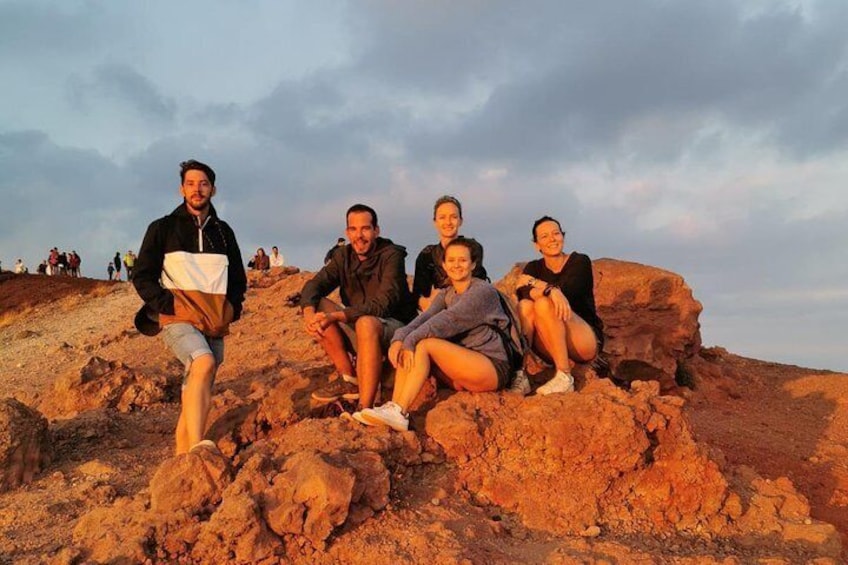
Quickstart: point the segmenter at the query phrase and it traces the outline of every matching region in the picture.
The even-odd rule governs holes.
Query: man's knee
[[[213,354],[209,353],[200,356],[192,360],[189,372],[189,378],[193,377],[208,380],[213,377],[217,369],[217,365]]]
[[[382,322],[379,318],[371,316],[362,316],[355,323],[355,331],[358,339],[362,338],[370,340],[377,339],[379,340],[382,336]]]

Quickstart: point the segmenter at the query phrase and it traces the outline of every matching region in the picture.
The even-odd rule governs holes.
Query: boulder
[[[149,556],[148,548],[154,536],[155,528],[147,518],[145,497],[119,498],[113,506],[95,508],[80,518],[73,531],[73,542],[80,547],[90,562],[101,563],[144,563]]]
[[[700,329],[698,317],[703,308],[680,275],[654,267],[611,259],[593,260],[594,290],[597,311],[604,324],[605,343],[603,353],[617,379],[629,382],[637,380],[657,380],[663,391],[673,389],[682,373],[685,361],[698,353],[701,345]],[[497,284],[498,288],[514,298],[515,283],[525,264],[519,263]]]
[[[0,492],[15,488],[22,484],[28,483],[48,464],[52,457],[52,447],[48,430],[48,422],[40,413],[30,408],[13,398],[0,399]]]
[[[222,493],[232,480],[232,471],[229,460],[217,450],[205,448],[197,448],[191,452],[167,459],[159,466],[150,483],[151,511],[164,514],[179,513],[189,516],[196,515],[209,510],[220,502]]]
[[[458,394],[437,405],[427,416],[426,430],[460,466],[461,482],[477,497],[517,513],[527,526],[562,535],[579,535],[595,526],[624,533],[666,533],[706,529],[718,533],[727,522],[723,509],[729,488],[717,466],[693,439],[687,422],[681,413],[682,401],[676,397],[660,396],[657,383],[634,383],[635,395],[618,389],[605,380],[593,381],[578,394],[562,394],[522,399],[491,394]]]
[[[160,403],[169,402],[177,398],[180,383],[177,378],[167,378],[161,375],[150,375],[140,374],[119,362],[109,361],[96,356],[90,358],[80,369],[63,374],[55,381],[53,393],[42,400],[39,407],[49,418],[72,417],[84,411],[100,408],[113,408],[125,413]]]

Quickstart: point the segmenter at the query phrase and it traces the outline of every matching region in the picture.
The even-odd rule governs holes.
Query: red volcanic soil
[[[1,272],[0,277],[0,326],[9,325],[17,315],[39,305],[44,305],[58,301],[69,296],[101,296],[109,292],[112,287],[121,283],[87,278],[74,278],[62,276],[51,277],[31,274],[18,275],[8,272]]]
[[[696,388],[681,392],[693,434],[724,467],[745,467],[774,483],[786,476],[809,502],[811,518],[835,525],[845,546],[848,539],[848,375],[747,359],[717,348],[703,350],[689,365]],[[337,555],[356,556],[355,561],[377,563],[391,554],[393,544],[404,544],[408,555],[419,556],[431,549],[453,557],[448,562],[657,563],[807,563],[809,553],[781,554],[771,561],[768,537],[758,538],[752,546],[731,541],[633,535],[621,536],[612,531],[581,537],[559,537],[524,526],[517,516],[458,492],[455,467],[445,464],[408,467],[409,476],[392,476],[391,504],[354,531],[342,531],[331,542]],[[85,558],[73,548],[72,531],[80,518],[93,510],[145,492],[159,465],[173,453],[173,430],[180,408],[175,399],[126,412],[99,409],[53,419],[50,424],[54,458],[31,484],[0,494],[0,563],[76,563]],[[125,365],[138,373],[175,378],[181,370],[158,339],[142,337],[132,326],[132,318],[141,301],[128,283],[0,274],[0,398],[13,397],[34,408],[50,406],[58,376],[76,374],[94,357]],[[318,348],[303,337],[296,309],[285,307],[285,297],[301,288],[306,273],[255,283],[248,292],[244,316],[227,339],[226,361],[217,378],[213,413],[220,414],[234,400],[260,394],[267,383],[283,374],[292,379],[326,375],[331,371]],[[421,525],[420,531],[402,540],[412,523]],[[212,427],[227,425],[222,416]],[[821,558],[817,563],[845,562]],[[571,480],[563,476],[563,489]]]

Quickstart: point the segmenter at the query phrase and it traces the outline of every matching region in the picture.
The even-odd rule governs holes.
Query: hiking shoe
[[[215,442],[211,440],[206,439],[202,440],[190,448],[190,452],[197,452],[198,450],[205,449],[214,452],[220,453],[220,450]]]
[[[397,431],[407,431],[409,427],[409,421],[408,417],[404,415],[400,405],[390,401],[378,407],[363,409],[359,414],[359,419],[354,413],[354,418],[359,420],[368,425],[378,425],[387,426]]]
[[[523,370],[517,370],[514,375],[511,383],[507,390],[508,392],[513,393],[520,394],[524,396],[528,395],[531,391],[531,385],[527,376]]]
[[[332,402],[341,398],[347,400],[359,400],[359,392],[357,382],[351,382],[343,378],[339,378],[314,391],[311,396],[317,401],[322,402]]]
[[[554,377],[546,383],[538,388],[536,392],[537,395],[545,395],[559,393],[574,392],[574,380],[571,374],[560,371],[557,371]]]
[[[365,425],[370,425],[363,419],[361,411],[356,411],[351,413],[347,412],[342,413],[340,417],[344,420],[354,422]]]

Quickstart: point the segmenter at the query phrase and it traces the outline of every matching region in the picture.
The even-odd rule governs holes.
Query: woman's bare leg
[[[592,327],[576,314],[572,313],[571,320],[566,323],[556,316],[551,300],[543,297],[534,302],[537,338],[537,344],[541,345],[540,352],[543,356],[550,358],[557,371],[570,372],[570,366],[569,357],[579,362],[585,362],[594,358],[597,354],[597,340]]]
[[[413,368],[408,372],[399,371],[393,396],[393,401],[406,411],[420,391],[431,370],[431,363],[437,365],[450,386],[457,390],[467,390],[473,392],[481,392],[497,390],[498,379],[496,370],[489,358],[482,354],[442,339],[429,338],[419,342],[416,347]]]

